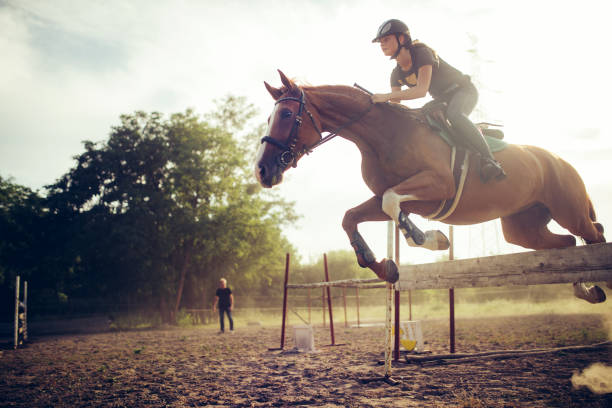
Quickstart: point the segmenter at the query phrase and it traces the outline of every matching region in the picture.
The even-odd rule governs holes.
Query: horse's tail
[[[589,197],[587,197],[589,208],[589,216],[595,227],[603,239],[605,243],[605,239],[603,235],[604,231],[604,228],[600,223],[596,222],[597,220],[596,214],[592,202]]]
[[[587,197],[589,208],[589,216],[591,220],[591,221],[596,222],[597,220],[596,214],[591,200],[590,197]]]

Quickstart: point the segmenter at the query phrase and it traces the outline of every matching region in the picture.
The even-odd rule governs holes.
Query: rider
[[[424,44],[412,39],[407,25],[396,19],[391,19],[382,24],[372,42],[380,42],[381,48],[384,54],[397,61],[397,65],[391,73],[391,93],[372,95],[372,102],[379,103],[390,101],[397,102],[425,97],[428,91],[434,100],[447,102],[446,115],[452,127],[458,130],[457,134],[465,139],[463,142],[477,151],[481,157],[481,178],[485,183],[494,178],[498,180],[505,178],[506,174],[500,165],[494,158],[481,133],[468,117],[476,105],[478,98],[478,93],[469,76],[463,74],[440,58],[433,50]],[[408,85],[409,89],[401,90],[403,85]]]

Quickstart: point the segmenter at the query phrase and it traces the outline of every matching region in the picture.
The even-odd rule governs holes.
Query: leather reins
[[[310,111],[306,108],[306,100],[304,91],[300,88],[300,98],[292,97],[286,97],[278,99],[275,103],[275,105],[285,101],[295,101],[299,102],[299,109],[286,142],[284,143],[273,138],[268,134],[261,139],[261,143],[268,142],[281,150],[280,154],[277,158],[278,164],[283,170],[290,165],[296,168],[298,159],[305,154],[309,154],[317,147],[327,142],[337,136],[340,131],[359,121],[372,109],[373,103],[371,102],[366,110],[337,128],[332,132],[324,136],[314,120],[313,116]],[[322,139],[310,146],[305,145],[300,151],[295,150],[299,134],[299,129],[303,122],[302,117],[303,111],[309,116],[314,128],[319,134]]]

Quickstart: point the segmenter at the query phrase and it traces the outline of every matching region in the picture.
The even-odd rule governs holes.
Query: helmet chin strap
[[[396,59],[400,52],[403,46],[400,41],[399,34],[395,34],[395,37],[397,41],[398,46],[397,50],[390,58],[391,60]]]

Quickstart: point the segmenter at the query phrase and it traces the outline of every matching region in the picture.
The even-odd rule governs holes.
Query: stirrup
[[[507,176],[505,172],[501,166],[498,162],[492,159],[482,159],[479,173],[481,181],[486,184],[493,178],[498,181],[504,180]]]

